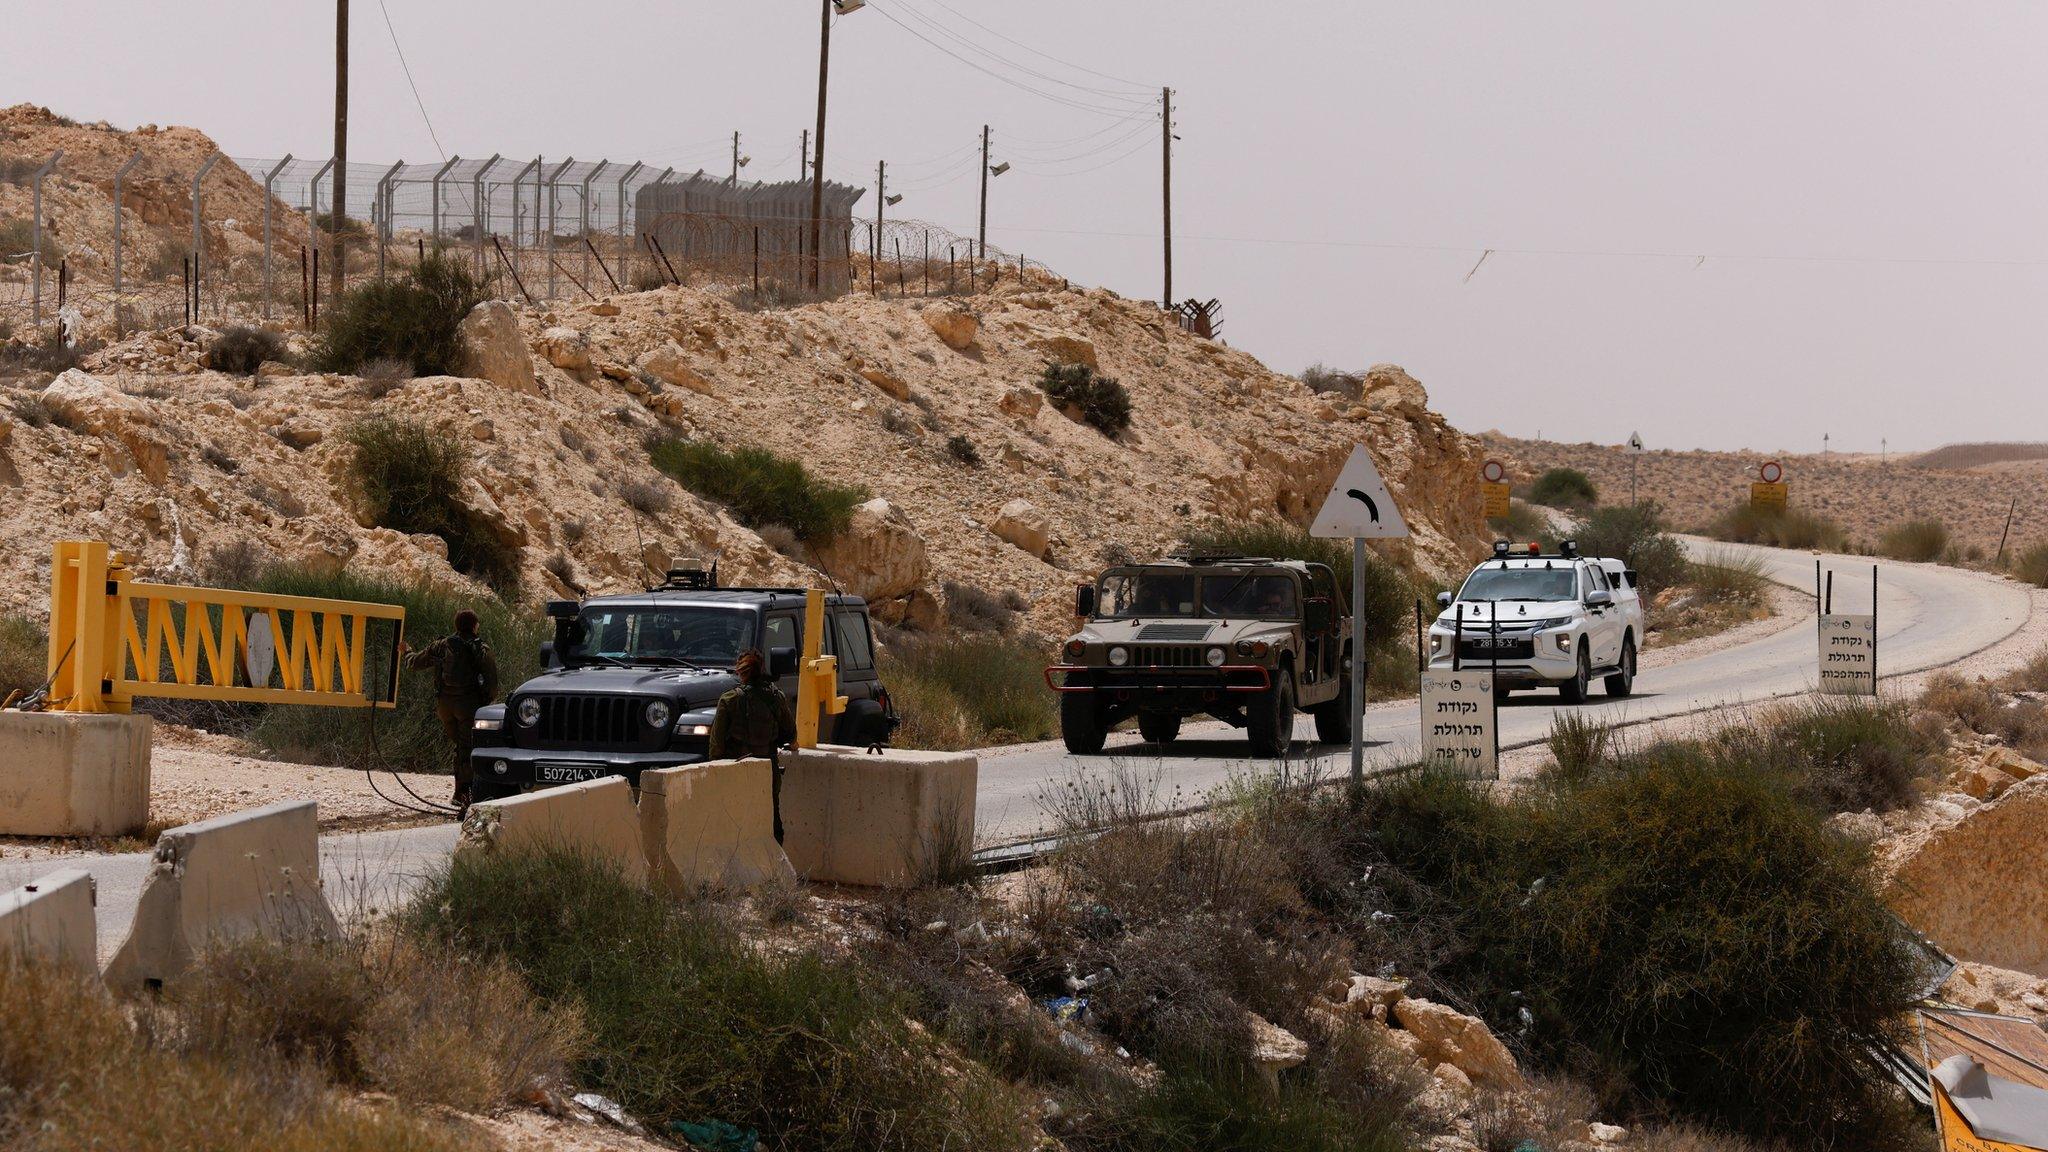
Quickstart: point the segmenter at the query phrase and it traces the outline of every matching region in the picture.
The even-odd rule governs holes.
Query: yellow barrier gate
[[[817,748],[823,716],[844,714],[849,698],[838,693],[837,656],[822,654],[821,642],[825,626],[825,593],[814,589],[807,592],[802,661],[798,676],[798,700],[796,704],[797,737],[795,743],[796,748]]]
[[[389,709],[395,704],[405,609],[398,605],[133,582],[124,558],[99,541],[60,541],[54,546],[47,707],[53,711],[126,713],[134,696]],[[393,621],[389,678],[379,699],[366,690],[365,669],[372,620]],[[275,659],[265,659],[264,635]]]

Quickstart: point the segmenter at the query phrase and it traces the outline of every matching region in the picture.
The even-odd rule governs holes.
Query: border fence
[[[20,235],[26,244],[0,246],[0,326],[68,342],[190,322],[269,321],[313,327],[331,286],[334,252],[329,224],[337,179],[346,185],[343,247],[346,284],[400,274],[431,250],[466,258],[498,297],[540,304],[681,283],[751,294],[754,303],[791,302],[857,293],[910,295],[982,290],[1005,277],[1064,284],[1044,266],[926,222],[857,218],[865,188],[827,182],[817,252],[809,250],[811,183],[737,181],[634,162],[492,155],[430,162],[350,163],[339,173],[331,159],[206,156],[182,166],[138,149],[119,165],[70,162],[62,155],[0,159],[0,183],[30,186],[27,228],[0,209],[0,239]]]

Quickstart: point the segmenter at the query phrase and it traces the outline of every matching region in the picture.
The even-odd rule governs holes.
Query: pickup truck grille
[[[644,742],[642,720],[647,698],[637,696],[561,694],[535,696],[541,706],[539,720],[534,730],[537,741],[545,745],[571,746],[592,751],[631,749]]]

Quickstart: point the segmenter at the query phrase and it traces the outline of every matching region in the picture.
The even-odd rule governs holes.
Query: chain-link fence
[[[196,320],[210,324],[257,320],[312,326],[331,295],[335,248],[331,222],[337,182],[347,189],[340,244],[347,285],[401,274],[431,250],[465,259],[498,296],[539,304],[680,283],[749,295],[757,306],[859,293],[910,295],[982,290],[1007,277],[1058,281],[1042,266],[925,222],[860,220],[853,215],[866,189],[827,182],[813,240],[812,183],[735,181],[605,160],[457,156],[431,163],[351,163],[339,172],[331,160],[208,156],[167,157],[140,150],[124,158],[105,151],[87,158],[0,158],[0,335],[31,325],[42,339],[104,337]]]

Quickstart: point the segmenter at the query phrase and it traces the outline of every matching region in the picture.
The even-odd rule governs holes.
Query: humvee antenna
[[[639,512],[635,509],[632,513],[632,522],[635,529],[636,543],[643,570],[643,577],[652,574],[652,568],[647,561],[645,547],[638,520]],[[643,583],[643,590],[651,593],[656,586],[652,583]]]

